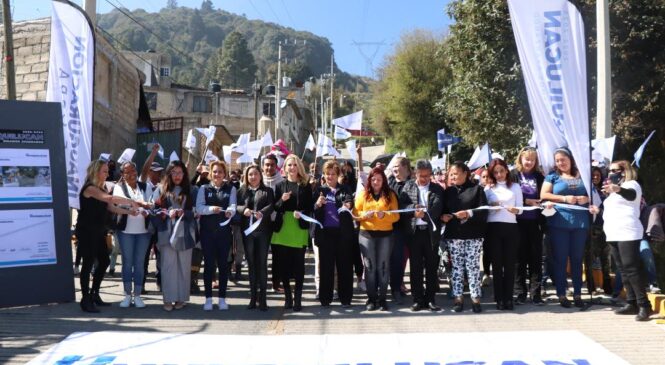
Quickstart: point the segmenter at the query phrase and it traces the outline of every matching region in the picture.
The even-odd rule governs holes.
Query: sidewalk
[[[101,296],[115,305],[102,308],[99,314],[82,313],[77,303],[70,303],[14,308],[0,309],[0,364],[24,364],[74,332],[85,331],[138,331],[196,334],[286,335],[295,334],[356,334],[379,333],[531,331],[544,330],[577,330],[632,364],[664,365],[665,325],[657,325],[654,320],[644,323],[635,322],[632,316],[617,316],[606,306],[594,305],[587,311],[581,312],[577,309],[563,309],[554,300],[543,306],[523,305],[510,312],[496,310],[489,289],[483,295],[483,313],[476,315],[471,313],[468,297],[464,313],[452,313],[452,301],[442,294],[437,295],[437,303],[445,309],[437,314],[424,311],[413,313],[408,308],[411,303],[411,297],[404,298],[404,305],[391,304],[389,312],[363,312],[365,296],[356,290],[352,308],[344,309],[337,303],[328,308],[320,307],[314,297],[313,260],[309,253],[303,311],[296,313],[282,310],[283,297],[274,293],[269,294],[269,311],[246,310],[248,286],[246,268],[243,272],[243,280],[237,284],[229,283],[228,298],[231,310],[206,312],[202,310],[204,296],[193,296],[188,306],[179,311],[165,312],[161,305],[161,295],[157,292],[153,274],[148,279],[145,309],[119,308],[118,304],[123,298],[118,266],[115,277],[104,279]],[[442,292],[447,293],[447,285],[442,285]]]

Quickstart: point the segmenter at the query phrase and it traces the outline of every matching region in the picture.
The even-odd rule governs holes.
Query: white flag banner
[[[109,162],[111,158],[111,154],[109,153],[101,153],[99,157],[99,160],[105,161]]]
[[[188,132],[187,138],[185,143],[185,147],[190,154],[193,154],[194,150],[196,149],[197,141],[195,137],[192,129],[191,128]]]
[[[313,151],[316,147],[316,143],[311,133],[310,132],[305,148],[308,150]]]
[[[237,152],[242,154],[246,154],[248,150],[247,149],[247,145],[250,141],[251,133],[246,133],[240,135],[236,143],[232,144],[232,151]]]
[[[473,170],[490,163],[491,151],[488,143],[486,143],[481,147],[476,147],[474,152],[467,165],[471,171]]]
[[[334,139],[340,139],[342,140],[350,138],[352,135],[349,131],[343,128],[336,125],[334,131]]]
[[[250,142],[246,144],[246,154],[250,156],[253,159],[258,159],[260,155],[261,152],[261,148],[263,147],[263,139],[259,140],[258,140]]]
[[[554,152],[557,147],[566,146],[570,149],[579,169],[582,180],[590,194],[590,153],[589,122],[587,105],[585,36],[582,18],[579,12],[573,4],[566,0],[535,1],[531,0],[508,0],[510,15],[526,86],[527,94],[536,136],[540,161],[546,173],[550,171],[554,165]]]
[[[130,162],[132,161],[136,151],[135,149],[128,148],[123,151],[123,152],[120,157],[119,156],[117,163],[121,164],[125,162]]]
[[[180,161],[180,159],[176,151],[174,151],[170,154],[169,161],[169,162]]]
[[[341,155],[334,147],[334,143],[332,139],[323,134],[319,134],[318,142],[316,149],[316,157],[321,157],[327,155],[329,155],[337,157],[341,157]]]
[[[223,146],[223,157],[224,161],[228,164],[231,164],[232,162],[232,147],[230,146]]]
[[[61,103],[62,119],[64,134],[65,156],[69,207],[79,209],[79,193],[85,181],[86,170],[91,160],[92,148],[93,91],[95,48],[94,37],[90,21],[80,9],[64,2],[52,1],[50,57],[46,101]]]
[[[604,162],[603,159],[608,159],[611,163],[613,160],[613,154],[616,141],[616,135],[608,138],[602,139],[594,139],[592,142],[592,146],[594,149],[592,153],[592,157],[597,161]]]
[[[362,120],[363,114],[363,110],[338,118],[332,120],[333,124],[334,125],[350,130],[361,130]]]
[[[528,146],[535,148],[537,147],[537,134],[535,130],[532,133],[532,135],[527,144],[528,144]]]
[[[350,140],[345,142],[347,151],[348,151],[351,158],[352,159],[357,161],[359,156],[358,155],[356,149],[357,149],[356,144],[356,140]]]
[[[204,160],[206,164],[209,164],[214,161],[218,161],[220,159],[210,150],[208,150],[205,155]]]
[[[264,135],[262,139],[262,146],[260,147],[271,147],[274,143],[270,131],[268,130]]]
[[[195,129],[206,137],[206,146],[209,146],[212,141],[214,140],[216,132],[216,127],[211,125],[207,128],[197,128]]]
[[[245,154],[237,158],[236,162],[239,163],[250,163],[254,162],[254,160],[249,154]]]
[[[643,143],[634,154],[634,161],[637,166],[640,167],[640,161],[643,154],[645,148],[648,143],[653,136],[657,130],[653,130],[649,135]]]

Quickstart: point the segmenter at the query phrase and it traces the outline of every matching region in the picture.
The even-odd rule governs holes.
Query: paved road
[[[147,309],[122,309],[117,306],[122,297],[120,280],[117,276],[104,281],[102,295],[104,299],[116,303],[113,307],[103,309],[102,313],[95,315],[81,313],[77,303],[71,303],[0,309],[0,364],[23,364],[74,332],[81,331],[150,331],[177,333],[286,335],[291,334],[339,334],[437,332],[478,332],[552,330],[577,330],[633,364],[664,364],[665,325],[658,325],[654,322],[636,323],[631,316],[615,316],[609,307],[593,306],[586,312],[562,308],[552,301],[542,308],[530,305],[518,306],[514,312],[497,311],[491,302],[491,293],[486,293],[483,299],[483,314],[473,315],[467,307],[464,313],[451,312],[452,301],[439,294],[437,301],[445,310],[439,313],[409,312],[407,303],[400,306],[393,304],[389,313],[373,312],[362,312],[364,301],[363,294],[357,291],[352,309],[344,310],[339,305],[323,310],[314,300],[313,278],[308,275],[303,313],[284,312],[281,308],[281,296],[270,293],[268,313],[246,310],[248,283],[244,280],[237,285],[229,284],[228,301],[232,308],[226,312],[206,312],[202,311],[203,297],[195,296],[189,306],[181,310],[168,313],[161,309],[161,296],[156,292],[150,292],[146,297]],[[148,290],[155,289],[154,279],[149,277]],[[312,272],[311,257],[308,261],[308,273]]]

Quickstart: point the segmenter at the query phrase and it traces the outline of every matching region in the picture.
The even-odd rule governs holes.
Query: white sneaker
[[[219,298],[219,302],[218,307],[219,305],[219,310],[228,310],[229,308],[228,304],[226,303],[225,298]]]
[[[212,298],[206,298],[206,299],[205,303],[203,307],[204,311],[211,311],[213,309],[213,305]]]
[[[655,294],[659,294],[661,293],[661,289],[656,285],[651,284],[649,290],[650,293]]]
[[[133,302],[134,300],[134,306],[137,308],[145,308],[146,306],[146,304],[145,304],[140,296],[135,296]]]
[[[130,307],[132,299],[131,295],[125,295],[125,298],[120,302],[119,306],[122,308],[126,308]]]

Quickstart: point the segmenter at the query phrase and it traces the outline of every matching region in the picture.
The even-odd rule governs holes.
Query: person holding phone
[[[637,174],[628,161],[622,160],[611,163],[608,178],[602,188],[607,197],[603,203],[603,228],[614,259],[621,274],[626,292],[626,305],[616,310],[615,314],[626,315],[636,315],[635,320],[640,321],[648,321],[651,314],[652,308],[646,294],[646,275],[640,253],[640,243],[644,233],[644,229],[640,220],[640,203],[642,195],[641,187],[636,180]],[[593,206],[589,210],[595,214],[600,212],[599,207]]]

